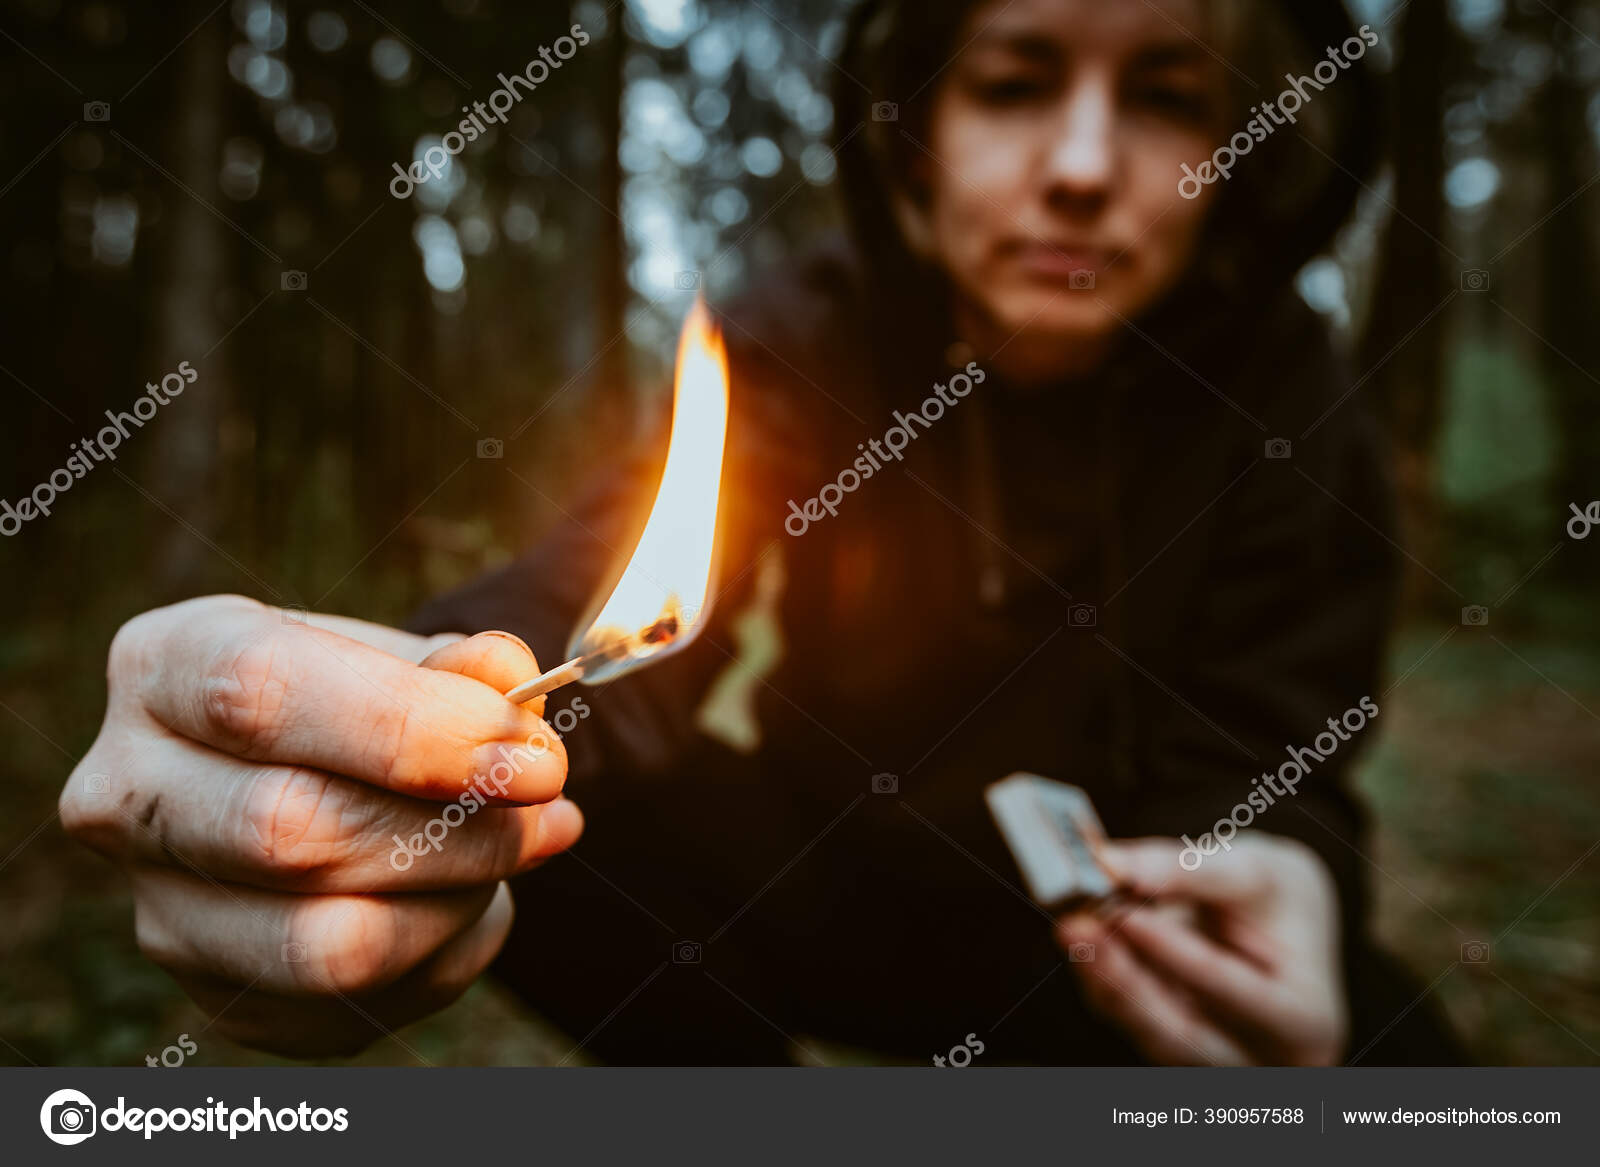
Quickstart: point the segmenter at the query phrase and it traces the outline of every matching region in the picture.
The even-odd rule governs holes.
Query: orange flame
[[[728,370],[723,340],[703,302],[698,300],[683,324],[677,358],[671,434],[663,475],[650,515],[637,545],[613,591],[588,627],[574,632],[567,655],[598,657],[584,668],[583,680],[590,684],[602,683],[689,644],[698,634],[709,614],[708,592],[713,555],[728,411]]]

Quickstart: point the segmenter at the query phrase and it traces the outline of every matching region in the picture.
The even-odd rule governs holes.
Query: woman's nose
[[[1050,197],[1076,200],[1104,198],[1111,187],[1116,167],[1114,122],[1115,104],[1109,80],[1088,76],[1077,80],[1064,94],[1045,161],[1045,180]]]

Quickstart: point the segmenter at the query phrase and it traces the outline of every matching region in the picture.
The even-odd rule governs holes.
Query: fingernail
[[[501,630],[487,630],[476,635],[500,638],[512,642],[529,654],[530,656],[534,655],[530,646],[521,638],[511,633]]]
[[[529,803],[545,801],[553,795],[552,784],[564,780],[564,766],[560,760],[558,740],[553,731],[540,719],[540,729],[524,738],[510,738],[488,743],[477,748],[472,755],[474,784],[487,795],[516,802]]]

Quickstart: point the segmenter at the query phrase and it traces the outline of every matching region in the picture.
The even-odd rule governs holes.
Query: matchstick
[[[580,679],[583,675],[585,666],[593,656],[602,654],[590,654],[575,658],[518,685],[505,693],[506,698],[516,704],[522,704]]]
[[[503,695],[515,704],[523,704],[582,678],[589,667],[609,662],[647,645],[659,645],[672,640],[678,635],[680,625],[676,615],[668,614],[661,617],[634,637],[621,637],[606,647],[574,658],[510,689]]]

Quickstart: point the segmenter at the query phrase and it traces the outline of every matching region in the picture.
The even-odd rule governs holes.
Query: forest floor
[[[1382,702],[1387,720],[1377,748],[1367,755],[1358,783],[1374,813],[1376,832],[1368,862],[1377,902],[1375,934],[1432,991],[1479,1064],[1600,1064],[1600,690],[1595,662],[1568,644],[1492,635],[1493,628],[1417,629],[1396,648],[1396,676],[1437,643],[1438,648]]]

